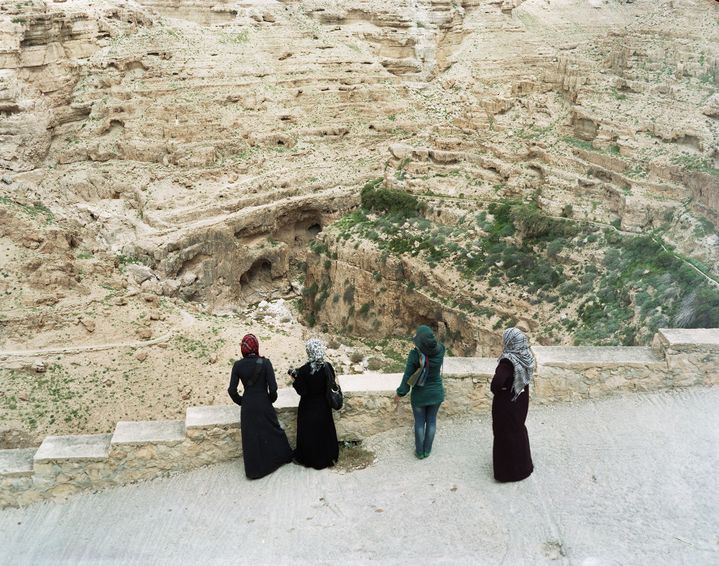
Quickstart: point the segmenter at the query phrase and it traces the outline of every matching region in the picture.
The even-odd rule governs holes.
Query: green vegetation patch
[[[185,353],[190,354],[196,358],[201,359],[207,359],[211,353],[215,352],[223,346],[225,341],[221,338],[215,338],[204,340],[194,338],[182,335],[177,335],[174,339],[176,345],[179,350]]]
[[[578,311],[578,325],[575,332],[576,344],[613,344],[618,342],[627,345],[647,343],[659,327],[719,327],[719,288],[670,251],[654,236],[627,237],[608,231],[604,235],[607,248],[603,262],[596,276],[593,295],[584,298]]]
[[[590,151],[594,151],[594,148],[591,142],[587,141],[571,136],[564,136],[561,140],[568,144],[578,148]]]
[[[0,370],[0,380],[4,385],[4,395],[0,397],[0,415],[3,421],[20,420],[24,429],[30,432],[64,425],[83,427],[87,422],[90,409],[81,402],[80,390],[83,386],[75,375],[59,364],[55,363],[49,366],[47,372],[39,374],[25,370]]]
[[[451,226],[436,223],[417,215],[408,216],[405,208],[378,215],[369,208],[357,210],[338,221],[333,230],[340,241],[371,241],[383,255],[404,255],[423,258],[432,268],[440,265],[456,270],[468,280],[482,279],[490,287],[511,286],[525,290],[531,302],[551,304],[564,313],[561,323],[565,332],[572,334],[576,344],[611,345],[647,344],[659,327],[719,327],[719,288],[690,265],[691,261],[678,255],[656,235],[632,236],[619,234],[610,229],[603,231],[595,226],[568,218],[551,218],[532,202],[506,200],[494,203],[475,217],[474,221]],[[477,316],[488,316],[487,307],[476,302],[458,307]],[[575,250],[583,252],[588,261],[567,261],[567,250],[576,256]],[[708,267],[696,264],[699,270],[710,274]],[[360,314],[366,315],[370,308],[363,304]],[[566,210],[562,213],[569,217],[572,211]]]
[[[36,203],[32,205],[28,205],[20,204],[4,196],[0,196],[0,205],[2,205],[17,209],[23,214],[31,218],[41,220],[43,224],[47,225],[55,222],[55,218],[54,215],[50,209],[41,203]]]
[[[390,214],[398,214],[406,216],[413,216],[419,214],[424,207],[415,196],[404,191],[388,188],[381,187],[382,179],[376,179],[366,183],[361,192],[361,205],[365,210]]]
[[[672,163],[680,166],[687,170],[705,173],[715,176],[719,176],[719,170],[713,166],[710,158],[687,153],[683,153],[672,158]]]

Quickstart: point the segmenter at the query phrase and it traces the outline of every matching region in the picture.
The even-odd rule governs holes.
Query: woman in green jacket
[[[396,403],[411,390],[411,403],[415,422],[414,426],[416,455],[419,459],[429,457],[436,430],[436,419],[440,405],[444,399],[444,389],[442,381],[441,371],[445,350],[444,345],[437,341],[431,329],[427,326],[421,325],[417,330],[413,340],[415,347],[408,355],[405,371],[400,385],[396,391],[395,399]]]

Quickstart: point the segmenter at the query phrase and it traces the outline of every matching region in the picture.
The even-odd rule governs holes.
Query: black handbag
[[[327,383],[326,396],[328,404],[332,410],[340,410],[343,405],[343,394],[340,385],[335,379],[334,372],[330,372],[327,363],[323,366],[327,377]]]

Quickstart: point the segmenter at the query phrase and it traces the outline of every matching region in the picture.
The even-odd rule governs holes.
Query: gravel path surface
[[[452,564],[693,565],[719,564],[719,387],[627,396],[612,399],[542,408],[530,406],[529,428],[536,473],[519,484],[496,484],[491,475],[491,424],[488,414],[466,423],[440,419],[435,448],[428,460],[415,460],[409,429],[377,435],[364,443],[378,455],[374,466],[354,472],[310,471],[290,464],[269,477],[253,482],[245,480],[240,462],[227,463],[168,478],[76,497],[65,503],[40,504],[25,509],[0,511],[0,563],[5,564],[358,564]]]

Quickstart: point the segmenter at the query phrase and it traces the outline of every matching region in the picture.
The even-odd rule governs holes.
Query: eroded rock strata
[[[0,8],[0,301],[0,349],[11,351],[149,340],[202,330],[205,348],[171,341],[163,371],[180,362],[189,374],[202,372],[207,356],[232,357],[231,344],[208,348],[227,321],[212,319],[212,313],[233,313],[264,299],[302,297],[301,318],[316,329],[374,339],[406,335],[417,323],[431,323],[456,354],[492,354],[502,325],[520,323],[542,344],[647,344],[658,326],[716,325],[719,252],[719,5],[702,0],[664,2],[604,0],[339,1],[32,1],[5,3]],[[418,198],[419,207],[398,214],[360,209],[363,186],[396,191]],[[86,358],[70,373],[102,384],[88,366],[107,362]],[[5,361],[8,371],[33,371],[30,357]],[[232,332],[240,333],[247,320],[239,318]],[[140,372],[136,360],[121,372]],[[117,360],[105,369],[120,376]]]

